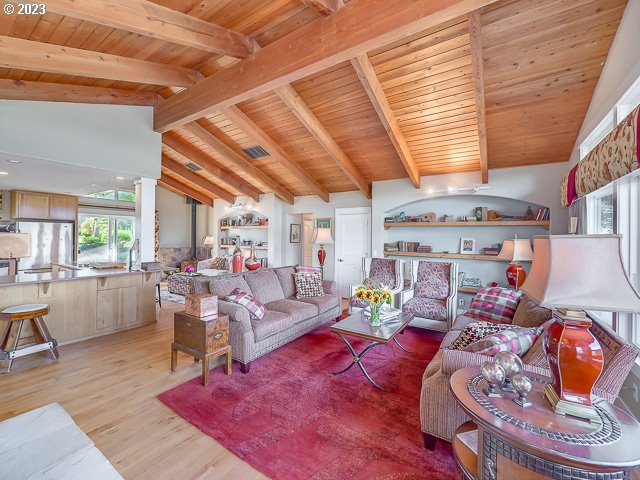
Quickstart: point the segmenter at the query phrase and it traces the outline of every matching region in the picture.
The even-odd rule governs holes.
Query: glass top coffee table
[[[376,383],[370,376],[360,361],[370,350],[379,345],[387,345],[392,342],[396,343],[404,352],[411,353],[400,344],[396,338],[413,319],[414,314],[401,312],[397,317],[385,320],[384,319],[380,327],[374,327],[369,324],[369,318],[364,315],[364,310],[360,310],[344,319],[331,326],[330,331],[336,334],[343,340],[350,352],[353,358],[351,364],[339,371],[330,373],[334,375],[341,374],[351,369],[356,363],[369,382],[379,389],[384,390],[381,386]],[[345,336],[359,338],[370,341],[370,344],[358,354]]]

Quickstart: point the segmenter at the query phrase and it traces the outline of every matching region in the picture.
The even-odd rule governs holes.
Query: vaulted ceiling
[[[155,130],[164,133],[161,186],[209,204],[217,197],[230,201],[236,196],[272,192],[289,204],[296,195],[318,195],[327,202],[330,193],[357,190],[370,197],[372,181],[407,178],[418,188],[420,176],[477,170],[485,183],[492,169],[567,161],[625,8],[627,0],[446,0],[440,1],[300,0],[47,0],[45,15],[0,15],[0,98],[155,106]],[[260,145],[268,155],[255,158],[242,150]]]

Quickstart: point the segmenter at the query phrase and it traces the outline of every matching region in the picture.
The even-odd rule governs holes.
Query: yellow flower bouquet
[[[369,304],[371,312],[370,323],[373,326],[380,326],[381,323],[380,318],[380,307],[384,304],[391,304],[392,295],[389,289],[385,287],[377,288],[369,288],[365,285],[361,285],[356,288],[355,296],[357,300],[363,301]]]

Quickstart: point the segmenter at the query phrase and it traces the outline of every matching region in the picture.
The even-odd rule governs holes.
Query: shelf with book
[[[504,220],[502,221],[469,221],[435,222],[388,222],[384,223],[384,229],[387,230],[391,228],[407,227],[414,228],[439,227],[542,227],[548,230],[550,225],[550,220]]]
[[[458,292],[461,293],[477,294],[480,289],[475,287],[458,287]]]
[[[508,263],[508,261],[502,259],[495,255],[469,254],[444,253],[430,252],[426,253],[420,252],[402,252],[384,251],[384,257],[418,257],[435,258],[450,259],[473,260],[491,261],[498,262]]]

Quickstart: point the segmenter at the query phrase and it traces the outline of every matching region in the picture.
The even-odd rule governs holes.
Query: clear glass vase
[[[380,314],[380,305],[370,305],[371,312],[370,321],[370,325],[373,326],[379,326],[381,325]]]

